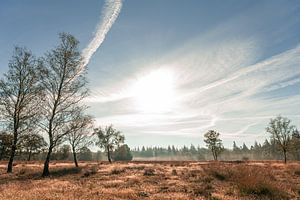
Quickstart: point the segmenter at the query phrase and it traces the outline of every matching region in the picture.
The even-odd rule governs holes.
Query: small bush
[[[53,170],[53,172],[51,172],[51,175],[54,176],[62,176],[72,174],[77,174],[81,172],[81,168],[75,167],[71,167],[73,168],[65,168]]]
[[[148,193],[144,191],[140,191],[142,192],[138,192],[138,196],[143,197],[149,197],[150,196],[149,193]]]
[[[173,176],[177,176],[178,174],[176,170],[177,169],[173,169],[171,173]]]
[[[244,161],[249,161],[249,157],[243,156],[242,159]]]
[[[193,189],[193,194],[196,196],[203,196],[207,199],[211,199],[212,197],[213,188],[211,184],[207,184],[203,186],[198,186],[194,188]]]
[[[27,169],[25,168],[21,168],[18,173],[18,175],[24,175],[27,171]]]
[[[204,171],[209,175],[213,177],[218,180],[222,181],[229,180],[232,176],[232,170],[226,166],[225,165],[223,166],[218,164],[216,165],[212,165],[208,167],[204,168]]]
[[[114,175],[120,174],[125,172],[126,170],[123,168],[115,168],[111,170],[111,174]]]
[[[294,173],[295,175],[300,176],[300,170],[295,170]]]
[[[144,170],[144,176],[151,176],[155,175],[155,170],[151,168],[148,168]]]
[[[267,169],[257,167],[243,166],[244,167],[240,167],[235,170],[235,174],[234,181],[236,185],[238,190],[242,196],[251,196],[253,197],[263,199],[261,198],[280,199],[288,199],[290,198],[286,195],[288,194],[284,192],[280,188],[275,185],[274,181],[271,180],[272,176],[271,172],[266,170]]]
[[[96,174],[98,170],[97,166],[92,166],[91,168],[84,171],[83,176],[84,177],[88,177],[88,176]]]

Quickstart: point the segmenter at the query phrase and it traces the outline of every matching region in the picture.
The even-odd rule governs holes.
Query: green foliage
[[[205,137],[204,141],[209,149],[211,150],[214,158],[214,160],[216,160],[218,159],[218,155],[224,150],[224,148],[222,144],[222,140],[220,139],[219,138],[220,133],[217,132],[213,130],[209,130],[204,136]]]
[[[30,133],[22,135],[21,134],[19,141],[18,148],[26,154],[27,154],[28,158],[27,157],[28,162],[30,160],[32,155],[38,154],[46,149],[47,145],[47,144],[43,137],[40,135],[36,133]]]
[[[84,161],[88,161],[92,160],[92,154],[91,150],[87,147],[83,147],[79,150],[78,159]]]
[[[111,126],[107,126],[104,130],[102,127],[97,128],[94,130],[94,134],[98,137],[98,141],[96,143],[99,147],[104,149],[107,152],[107,156],[110,163],[111,161],[111,154],[115,149],[117,147],[121,144],[124,143],[125,138],[122,134],[121,136],[121,132],[116,130],[117,129],[113,128],[113,125],[109,125]]]
[[[5,132],[0,132],[0,160],[5,159],[7,159],[9,156],[10,151],[12,142],[13,142],[13,135],[11,134],[9,134]]]
[[[133,157],[131,153],[130,149],[127,144],[125,144],[121,146],[116,149],[113,154],[113,159],[116,161],[131,161]]]

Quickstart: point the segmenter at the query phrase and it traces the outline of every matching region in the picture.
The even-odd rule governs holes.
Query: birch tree
[[[74,117],[72,121],[67,128],[69,133],[68,133],[67,137],[68,141],[71,146],[74,162],[75,166],[78,167],[77,154],[83,147],[87,147],[88,146],[92,143],[91,138],[91,136],[93,121],[91,117],[87,115],[85,115],[81,112],[77,112]]]
[[[11,173],[13,168],[13,163],[17,148],[17,144],[19,139],[20,134],[27,131],[29,129],[33,128],[36,123],[38,116],[39,111],[38,104],[39,99],[40,95],[39,78],[37,72],[36,74],[39,63],[35,58],[30,51],[24,48],[16,47],[14,53],[10,62],[9,63],[9,70],[0,81],[0,111],[1,117],[5,124],[8,132],[12,133],[13,139],[10,150],[10,155],[7,170],[8,173]]]
[[[86,76],[86,69],[82,64],[82,58],[78,49],[79,42],[72,35],[64,33],[59,34],[60,44],[53,50],[46,54],[42,67],[40,68],[41,80],[41,84],[43,88],[44,94],[42,109],[43,111],[43,118],[40,124],[41,128],[47,133],[49,142],[47,155],[44,163],[43,176],[49,176],[49,167],[50,157],[54,147],[55,147],[65,140],[68,133],[70,133],[65,129],[72,120],[72,115],[81,105],[83,98],[87,96],[86,81],[85,74]]]

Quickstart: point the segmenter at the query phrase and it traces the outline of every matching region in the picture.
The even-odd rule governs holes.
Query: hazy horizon
[[[41,56],[57,44],[58,33],[65,32],[73,34],[80,42],[80,47],[88,65],[88,78],[91,95],[84,101],[90,106],[88,113],[94,116],[98,125],[104,126],[112,124],[125,135],[127,144],[131,147],[144,146],[166,146],[170,145],[181,146],[190,144],[204,146],[203,135],[209,128],[219,131],[225,147],[231,148],[234,140],[240,147],[244,141],[249,147],[255,141],[262,142],[270,136],[264,131],[270,119],[280,114],[292,120],[292,124],[300,128],[300,1],[255,1],[251,0],[241,1],[234,0],[224,1],[203,1],[193,0],[186,2],[177,0],[153,1],[130,0],[106,1],[106,7],[104,0],[76,1],[57,0],[47,1],[29,0],[25,2],[12,0],[0,2],[0,46],[0,73],[6,72],[15,45],[28,47],[36,56]]]

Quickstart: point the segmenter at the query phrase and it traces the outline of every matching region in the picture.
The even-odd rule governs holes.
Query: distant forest
[[[190,146],[185,146],[178,148],[173,145],[166,147],[137,147],[129,150],[133,160],[193,160],[197,161],[214,159],[209,149],[191,144]],[[219,160],[241,160],[245,161],[250,160],[282,160],[283,156],[281,150],[272,139],[266,140],[262,144],[257,142],[250,146],[243,144],[240,146],[233,142],[232,148],[225,148],[220,155]],[[87,147],[80,148],[78,155],[78,160],[83,161],[106,161],[107,157],[106,153],[101,151],[93,152]],[[43,160],[47,152],[42,149],[38,150],[33,148],[35,152],[29,153],[28,148],[24,147],[19,149],[16,156],[16,160],[28,160],[28,158],[34,160]],[[63,145],[56,149],[55,149],[51,158],[53,160],[66,160],[73,161],[71,149],[70,145]],[[292,138],[293,141],[287,156],[289,160],[300,160],[300,149],[298,148],[300,145],[300,135],[297,131]],[[7,159],[9,151],[4,151],[3,146],[0,150],[0,160]],[[112,157],[114,158],[116,151],[114,151]]]

